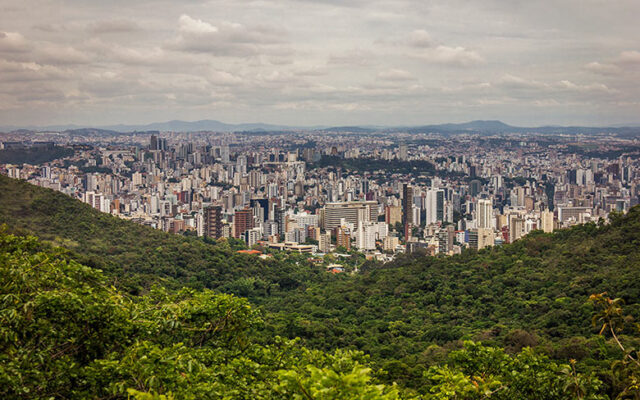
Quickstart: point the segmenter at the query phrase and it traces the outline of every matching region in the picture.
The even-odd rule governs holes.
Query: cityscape
[[[266,132],[161,132],[124,134],[79,132],[15,132],[2,145],[4,152],[20,152],[39,147],[42,154],[65,148],[64,156],[41,164],[1,164],[0,169],[7,176],[59,191],[107,213],[174,234],[240,239],[258,254],[266,249],[319,255],[361,252],[369,259],[391,261],[397,253],[421,251],[427,256],[454,255],[468,248],[477,250],[496,245],[512,243],[535,229],[547,232],[589,222],[607,221],[610,212],[624,213],[639,202],[640,187],[639,140],[611,135],[551,135],[520,133],[484,135],[472,132],[448,137],[433,133],[414,134],[343,128],[338,130]]]
[[[138,0],[132,1],[0,0],[0,400],[640,400],[640,0],[267,0]]]

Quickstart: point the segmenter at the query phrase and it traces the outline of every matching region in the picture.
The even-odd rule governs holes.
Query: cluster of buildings
[[[546,232],[607,217],[610,211],[625,211],[639,202],[640,180],[638,157],[635,140],[606,137],[580,138],[512,135],[491,137],[467,135],[446,138],[435,135],[379,134],[339,132],[225,133],[144,134],[86,138],[51,136],[57,147],[80,143],[73,156],[39,165],[0,165],[0,172],[66,193],[99,210],[171,233],[187,232],[216,239],[226,237],[241,239],[251,246],[317,254],[355,250],[384,261],[399,252],[423,251],[430,255],[459,253],[464,247],[479,249],[516,240],[538,228]],[[615,158],[579,153],[573,144],[590,140],[610,152],[620,151]],[[370,169],[367,162],[384,159],[393,169]],[[13,137],[9,146],[32,146]],[[433,168],[427,171],[414,166],[428,161]],[[328,157],[334,164],[323,163]]]

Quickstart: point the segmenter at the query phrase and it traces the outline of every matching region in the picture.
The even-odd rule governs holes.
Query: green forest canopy
[[[372,369],[366,356],[362,352],[338,350],[330,353],[304,348],[297,340],[289,341],[273,336],[266,345],[255,339],[261,321],[260,313],[243,299],[206,290],[183,289],[175,291],[155,287],[143,296],[126,295],[109,285],[102,273],[71,260],[64,249],[52,248],[33,237],[19,237],[0,232],[0,397],[7,399],[31,398],[100,399],[367,399],[530,398],[563,399],[570,397],[586,399],[604,399],[602,382],[592,373],[580,374],[569,364],[559,364],[529,348],[511,356],[503,350],[467,341],[462,349],[450,353],[446,364],[430,367],[424,374],[425,384],[416,391],[380,382],[386,371]]]
[[[575,358],[577,372],[598,375],[607,394],[621,392],[620,386],[608,369],[611,361],[620,358],[619,348],[610,341],[604,341],[589,324],[593,307],[586,302],[589,294],[606,292],[627,302],[628,318],[638,318],[639,279],[640,209],[635,207],[625,216],[613,215],[611,225],[588,224],[550,234],[535,232],[513,244],[445,258],[405,256],[385,265],[369,263],[362,266],[363,273],[351,276],[327,274],[302,256],[278,254],[272,261],[239,254],[226,242],[211,244],[200,239],[171,235],[101,213],[84,204],[59,193],[0,176],[0,223],[7,223],[12,232],[35,234],[48,242],[67,247],[73,260],[104,270],[109,283],[131,294],[147,293],[153,284],[160,283],[172,290],[185,286],[200,290],[204,288],[245,297],[263,312],[263,322],[256,331],[255,340],[266,344],[276,335],[289,338],[299,337],[305,346],[330,352],[339,349],[360,350],[370,355],[373,367],[386,370],[380,379],[419,391],[431,383],[427,374],[430,366],[445,362],[455,349],[460,349],[465,340],[479,341],[514,355],[527,346],[561,364]],[[632,324],[621,333],[633,340]]]

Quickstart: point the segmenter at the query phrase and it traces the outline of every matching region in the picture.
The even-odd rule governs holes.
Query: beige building
[[[378,217],[378,206],[376,201],[352,201],[350,202],[327,203],[323,210],[322,217],[322,227],[326,230],[330,230],[339,227],[343,218],[347,223],[352,223],[356,228],[362,220],[369,221],[377,221]]]
[[[323,253],[329,253],[331,250],[331,234],[332,233],[328,232],[326,233],[320,234],[318,239],[319,245],[319,251]]]
[[[549,233],[553,232],[554,230],[554,214],[552,211],[546,210],[541,212],[541,227],[540,227],[544,232]]]
[[[392,236],[388,236],[383,239],[383,250],[386,251],[395,251],[395,250],[400,243],[398,237]]]
[[[493,246],[495,243],[494,241],[495,237],[492,229],[478,228],[470,231],[469,234],[469,246],[477,250],[480,250],[487,247]]]
[[[385,222],[388,224],[393,226],[397,223],[401,223],[402,221],[402,207],[400,206],[387,206],[385,209]]]
[[[515,216],[511,216],[509,223],[509,242],[512,243],[522,237],[524,232],[524,219],[520,217]]]

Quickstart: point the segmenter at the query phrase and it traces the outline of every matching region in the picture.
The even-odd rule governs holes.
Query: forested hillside
[[[614,340],[603,337],[590,321],[595,308],[587,301],[591,294],[604,292],[625,302],[626,325],[618,332],[633,349],[636,343],[634,322],[640,315],[640,250],[640,208],[636,207],[626,215],[614,215],[610,224],[589,224],[551,234],[536,232],[513,244],[447,258],[408,255],[386,265],[366,264],[362,273],[351,275],[332,275],[306,261],[302,256],[278,256],[269,261],[235,253],[229,243],[209,244],[200,239],[167,234],[101,213],[62,194],[0,176],[0,223],[6,223],[10,232],[30,232],[49,242],[72,249],[68,256],[79,262],[104,269],[109,283],[129,293],[146,293],[153,283],[160,282],[169,287],[208,288],[245,297],[263,312],[263,322],[253,333],[254,340],[267,345],[275,335],[291,338],[299,337],[306,346],[327,351],[338,349],[355,349],[370,354],[374,367],[386,370],[378,377],[387,383],[396,382],[419,393],[427,393],[434,384],[430,366],[448,362],[461,350],[465,339],[501,348],[506,358],[528,347],[562,365],[573,359],[576,372],[594,373],[602,383],[601,393],[614,397],[623,391],[625,382],[610,371],[611,362],[622,358],[622,352]]]
[[[88,205],[55,191],[46,189],[0,175],[0,224],[6,223],[12,232],[33,233],[42,239],[71,250],[75,259],[86,265],[103,269],[119,287],[135,292],[146,289],[159,282],[171,287],[183,286],[217,288],[231,286],[240,277],[260,277],[253,282],[266,294],[279,288],[289,289],[297,286],[319,271],[309,269],[303,270],[293,263],[284,263],[277,261],[264,261],[254,257],[237,253],[227,241],[207,243],[201,239],[170,234],[99,212]],[[242,286],[242,279],[238,284]],[[304,262],[303,258],[297,261]]]
[[[22,238],[0,232],[0,397],[4,399],[32,398],[37,399],[232,399],[302,398],[306,396],[347,399],[352,398],[394,399],[398,397],[397,387],[375,384],[363,354],[339,350],[331,354],[306,349],[295,342],[274,338],[268,346],[256,344],[252,339],[253,330],[261,323],[260,315],[244,300],[231,296],[187,289],[172,292],[158,287],[145,296],[127,297],[109,285],[101,272],[69,260],[61,249],[45,249],[34,237]]]
[[[158,399],[412,399],[485,398],[604,399],[603,384],[595,375],[578,373],[570,364],[558,364],[528,348],[512,356],[499,349],[466,341],[463,349],[450,353],[446,364],[431,367],[424,374],[425,384],[418,391],[381,383],[386,371],[372,371],[364,353],[340,350],[330,353],[303,348],[298,342],[272,337],[266,345],[256,342],[255,333],[262,322],[259,313],[244,300],[233,296],[189,289],[173,291],[157,287],[144,296],[128,296],[109,286],[103,274],[69,259],[66,251],[41,244],[33,237],[17,237],[0,231],[0,396],[4,399]]]

